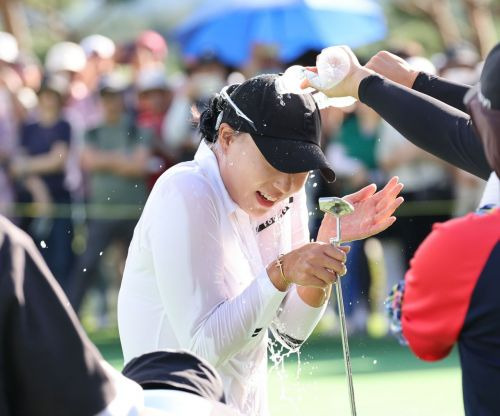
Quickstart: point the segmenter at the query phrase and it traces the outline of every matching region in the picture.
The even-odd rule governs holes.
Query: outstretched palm
[[[376,234],[386,229],[396,221],[396,217],[392,215],[397,208],[402,204],[403,198],[398,196],[404,186],[402,185],[397,177],[393,177],[380,192],[376,192],[376,185],[372,184],[363,188],[359,191],[348,195],[342,198],[350,202],[354,207],[354,212],[341,218],[342,235],[341,236],[342,242],[364,239]],[[318,235],[318,241],[329,242],[329,238],[336,236],[336,218],[329,214],[325,214]]]

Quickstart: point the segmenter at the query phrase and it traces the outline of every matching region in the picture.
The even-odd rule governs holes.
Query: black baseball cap
[[[321,140],[321,121],[320,112],[311,94],[278,94],[275,83],[279,76],[274,74],[266,74],[254,77],[238,85],[231,86],[221,92],[221,96],[224,100],[216,128],[224,121],[239,131],[249,133],[265,158],[273,167],[282,172],[289,173],[299,173],[319,169],[326,180],[332,183],[335,179],[335,173],[326,158],[320,146]]]
[[[209,362],[185,350],[171,350],[167,349],[144,354],[131,360],[122,371],[123,375],[138,383],[144,390],[159,389],[184,391],[213,401],[225,403],[223,384],[217,372]]]
[[[481,74],[479,83],[470,89],[464,97],[464,102],[471,117],[477,132],[483,144],[486,157],[490,166],[497,174],[500,178],[500,43],[498,43],[489,53],[485,60]]]

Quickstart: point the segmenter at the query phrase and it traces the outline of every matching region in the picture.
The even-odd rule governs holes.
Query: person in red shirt
[[[445,358],[456,344],[458,345],[462,371],[464,406],[467,415],[497,415],[500,410],[500,396],[497,389],[500,384],[500,303],[498,288],[500,281],[500,208],[490,207],[441,224],[435,224],[432,232],[417,250],[404,279],[391,294],[387,305],[392,319],[391,326],[416,356],[425,361],[435,361]]]
[[[422,360],[435,361],[447,356],[456,343],[458,347],[461,365],[465,414],[487,416],[500,415],[500,299],[499,295],[500,275],[500,209],[497,198],[496,204],[487,205],[475,213],[440,224],[435,224],[432,232],[416,251],[404,280],[398,284],[389,297],[386,305],[391,319],[391,328],[399,336],[402,343],[408,345],[414,354]],[[500,159],[500,43],[489,54],[484,65],[480,83],[466,94],[464,102],[484,149],[485,157],[490,169],[500,173]]]

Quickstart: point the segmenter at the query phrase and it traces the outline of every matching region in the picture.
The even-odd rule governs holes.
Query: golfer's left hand
[[[399,182],[399,177],[392,177],[381,191],[376,192],[377,188],[375,184],[368,185],[355,193],[342,197],[354,206],[354,212],[341,218],[342,238],[342,242],[364,239],[379,233],[385,230],[396,221],[396,217],[392,215],[399,206],[403,203],[404,199],[399,194],[403,188],[403,184]],[[329,214],[325,214],[318,233],[318,241],[328,242],[331,237],[335,237],[336,233],[336,218]]]

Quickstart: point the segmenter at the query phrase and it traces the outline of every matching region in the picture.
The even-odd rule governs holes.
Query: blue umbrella
[[[384,38],[386,34],[385,19],[380,5],[374,0],[204,0],[193,15],[175,30],[174,35],[180,43],[183,54],[187,57],[197,57],[209,52],[214,54],[228,64],[241,67],[249,58],[254,44],[270,44],[278,47],[280,59],[287,63],[311,48],[317,50],[336,44],[345,44],[355,48]]]

